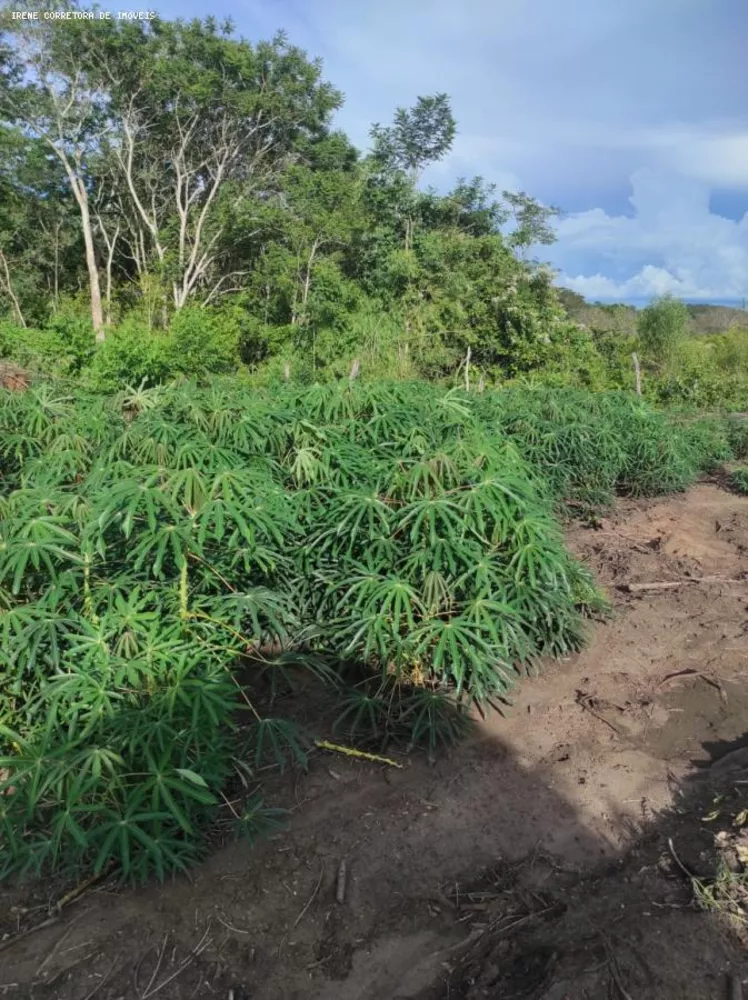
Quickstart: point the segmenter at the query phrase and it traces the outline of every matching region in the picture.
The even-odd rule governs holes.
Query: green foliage
[[[727,427],[727,433],[731,449],[736,459],[743,459],[748,458],[748,418],[742,415],[732,417],[728,420]]]
[[[687,405],[704,409],[744,411],[748,408],[748,331],[734,329],[726,334],[687,339],[676,349],[670,369],[662,376],[653,380],[653,396],[664,405]]]
[[[393,125],[387,128],[376,124],[372,127],[371,134],[374,144],[375,157],[384,165],[405,171],[415,180],[422,169],[428,164],[442,159],[450,149],[456,133],[456,123],[452,113],[448,94],[441,93],[428,97],[420,97],[411,109],[398,108],[395,113]]]
[[[730,477],[730,485],[738,492],[742,494],[748,495],[748,467],[743,466],[733,470]]]
[[[3,20],[0,31],[4,70],[0,78],[0,354],[39,374],[81,379],[89,388],[107,391],[235,372],[245,365],[257,386],[310,385],[342,377],[357,362],[363,379],[424,378],[444,383],[504,384],[593,389],[633,389],[632,351],[642,360],[644,397],[658,404],[741,411],[748,409],[748,331],[730,328],[745,312],[682,304],[666,296],[639,312],[630,305],[594,303],[553,285],[553,274],[532,255],[554,241],[557,211],[521,191],[497,191],[488,178],[460,178],[446,194],[418,187],[423,169],[448,155],[458,129],[447,93],[419,96],[410,108],[398,107],[390,124],[371,127],[371,151],[363,156],[331,122],[343,96],[322,77],[321,64],[290,43],[284,32],[256,44],[237,36],[231,23],[200,20]]]
[[[110,391],[137,384],[156,385],[183,375],[194,377],[230,372],[237,366],[241,329],[234,316],[188,307],[177,313],[167,331],[152,329],[132,318],[112,330],[104,343],[98,348],[84,377],[91,387],[98,390]]]
[[[127,385],[144,384],[151,385],[166,381],[173,376],[173,355],[168,337],[161,331],[153,330],[133,319],[112,330],[104,343],[97,350],[89,370],[84,375],[92,388],[104,391],[113,391]]]
[[[730,455],[735,434],[719,421],[669,416],[626,394],[519,388],[477,395],[415,383],[338,384],[263,393],[228,382],[133,388],[110,398],[78,392],[74,400],[49,387],[0,395],[2,456],[0,518],[0,792],[0,872],[115,866],[137,880],[187,866],[199,856],[237,768],[250,777],[266,766],[304,765],[311,736],[283,715],[283,699],[301,679],[337,687],[345,664],[355,664],[364,679],[341,695],[335,728],[353,741],[433,746],[464,733],[470,709],[505,701],[515,684],[546,655],[564,655],[584,642],[583,616],[605,609],[589,575],[565,550],[552,506],[608,503],[615,493],[650,494],[684,488],[702,469]],[[110,340],[96,356],[135,370],[144,357],[168,358],[175,337],[135,328]],[[252,838],[278,821],[251,792],[234,825]],[[202,334],[199,314],[183,314],[182,350]],[[242,684],[233,671],[245,660]],[[269,644],[283,652],[260,657]]]
[[[172,371],[191,376],[230,372],[237,367],[240,326],[230,314],[221,314],[214,311],[187,306],[174,316],[169,328],[170,339],[169,352]]]
[[[550,496],[560,503],[595,506],[610,503],[615,495],[658,495],[687,488],[701,472],[731,454],[730,435],[722,420],[694,420],[690,414],[677,415],[656,410],[632,394],[611,392],[551,391],[543,388],[527,389],[518,388],[485,397],[480,406],[492,421],[499,421],[542,475]]]
[[[94,334],[89,321],[71,313],[59,313],[52,318],[43,329],[24,327],[8,322],[0,322],[0,357],[12,358],[25,368],[65,377],[78,375],[90,362],[95,352]]]
[[[666,296],[654,301],[641,312],[637,319],[637,331],[645,358],[649,359],[666,368],[671,365],[676,351],[685,338],[689,312],[683,303],[669,296]]]

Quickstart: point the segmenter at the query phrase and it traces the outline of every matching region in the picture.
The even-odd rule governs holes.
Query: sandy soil
[[[670,837],[687,867],[698,868],[709,840],[696,805],[684,809],[676,795],[704,799],[709,763],[748,741],[748,501],[707,483],[666,501],[625,502],[595,528],[573,525],[568,542],[608,589],[615,607],[612,621],[595,625],[587,650],[524,683],[509,717],[489,716],[470,741],[430,762],[419,756],[403,757],[400,770],[317,753],[309,770],[280,781],[274,800],[292,809],[289,827],[269,844],[224,847],[188,878],[136,891],[99,887],[65,909],[58,922],[0,945],[0,996],[81,1000],[219,998],[238,1000],[387,1000],[496,997],[554,1000],[616,996],[633,1000],[701,1000],[725,996],[728,972],[748,979],[748,958],[737,934],[692,906],[689,886],[667,850]],[[47,902],[40,887],[3,891],[0,931],[13,936],[46,916],[45,909],[29,913],[18,908]],[[625,584],[682,580],[716,576],[739,582],[683,583],[679,588],[628,593]],[[336,880],[341,859],[349,866],[344,903],[336,902]],[[54,899],[60,887],[45,887]]]

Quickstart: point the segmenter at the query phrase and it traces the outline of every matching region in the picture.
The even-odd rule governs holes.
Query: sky
[[[444,191],[458,177],[480,175],[504,189],[521,190],[562,209],[556,244],[542,253],[559,272],[559,282],[594,300],[642,301],[667,292],[688,300],[723,302],[748,300],[748,0],[335,0],[162,0],[157,9],[166,17],[231,16],[239,34],[254,42],[285,28],[291,41],[323,60],[325,77],[346,94],[337,122],[361,149],[367,146],[371,122],[389,123],[395,107],[412,105],[418,96],[443,91],[450,95],[459,130],[450,156],[427,172],[423,180]]]

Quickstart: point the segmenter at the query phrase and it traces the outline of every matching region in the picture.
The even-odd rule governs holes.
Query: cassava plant
[[[46,385],[0,397],[0,872],[114,868],[138,880],[184,867],[200,856],[208,829],[221,815],[250,838],[278,824],[258,794],[260,768],[304,763],[312,737],[290,718],[284,699],[300,678],[343,689],[333,731],[352,740],[428,746],[459,737],[472,709],[504,702],[522,674],[535,670],[543,656],[561,656],[582,645],[584,616],[603,607],[591,577],[565,550],[553,506],[574,509],[608,503],[617,492],[654,493],[683,488],[728,446],[720,426],[673,420],[627,394],[521,389],[478,395],[416,383],[341,384],[261,394],[229,379],[200,388],[190,383],[155,388],[135,387],[115,396],[70,394]]]

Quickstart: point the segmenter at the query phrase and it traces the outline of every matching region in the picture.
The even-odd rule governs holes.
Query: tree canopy
[[[361,153],[333,123],[344,96],[324,78],[321,63],[293,45],[282,31],[268,41],[251,42],[236,36],[232,23],[207,20],[4,20],[0,49],[0,311],[20,328],[59,328],[61,315],[89,316],[97,341],[140,337],[136,350],[152,355],[182,309],[203,309],[216,314],[236,360],[313,375],[323,366],[343,373],[354,356],[388,368],[388,373],[438,375],[454,369],[469,348],[475,363],[511,374],[531,369],[569,337],[570,325],[551,286],[551,273],[529,257],[532,248],[552,241],[554,212],[522,192],[498,193],[481,177],[460,179],[446,194],[420,185],[424,169],[448,155],[458,130],[448,94],[421,95],[411,108],[396,108],[391,124],[371,126],[371,150]]]

